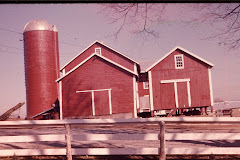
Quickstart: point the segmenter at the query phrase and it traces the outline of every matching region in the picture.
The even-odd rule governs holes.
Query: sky
[[[239,82],[240,76],[239,72],[240,62],[240,57],[239,50],[229,51],[226,47],[218,45],[218,39],[205,39],[215,31],[215,28],[206,24],[197,23],[192,25],[187,25],[187,22],[181,19],[176,11],[176,4],[171,4],[169,8],[168,21],[151,26],[158,30],[160,34],[159,38],[142,38],[141,36],[128,33],[129,29],[122,31],[117,39],[112,38],[113,33],[117,31],[119,24],[112,24],[107,19],[105,15],[101,13],[102,8],[100,4],[82,4],[84,3],[68,4],[0,4],[0,108],[1,106],[0,115],[20,102],[26,102],[25,78],[24,67],[23,32],[24,27],[30,20],[42,19],[46,20],[51,24],[56,26],[58,30],[59,40],[60,68],[75,56],[96,40],[102,41],[107,45],[124,54],[138,62],[151,61],[156,61],[162,57],[171,50],[177,46],[181,47],[214,64],[212,71],[213,93],[214,99],[218,98],[229,101],[235,101],[240,100],[240,86]],[[24,119],[26,115],[26,105],[17,112]],[[180,11],[184,14],[189,14],[189,11]]]

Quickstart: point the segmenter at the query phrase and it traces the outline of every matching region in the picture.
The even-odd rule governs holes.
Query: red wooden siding
[[[63,109],[63,118],[70,118],[82,116],[92,116],[92,100],[91,93],[76,93],[76,91],[92,90],[103,89],[111,89],[112,110],[113,114],[118,113],[134,113],[133,90],[133,76],[127,73],[123,70],[105,61],[98,57],[93,57],[69,75],[62,79],[62,91],[63,99],[62,97]],[[95,106],[95,111],[96,115],[109,114],[109,106],[108,91],[101,91],[97,92],[94,92]]]
[[[138,91],[139,97],[141,97],[145,95],[149,95],[149,89],[144,89],[143,86],[143,82],[138,82]]]
[[[168,56],[158,64],[151,69],[152,73],[153,92],[154,110],[159,109],[166,108],[164,104],[169,103],[169,107],[172,107],[173,103],[170,99],[174,99],[175,104],[175,97],[173,97],[174,93],[173,83],[167,84],[160,84],[161,79],[162,80],[183,79],[190,78],[191,107],[207,106],[211,106],[210,90],[209,83],[208,68],[209,66],[195,58],[178,49]],[[187,85],[186,82],[180,83],[179,81],[177,84],[179,105],[187,105],[186,98],[187,91],[186,88]],[[174,55],[179,54],[184,54],[184,69],[175,69]]]
[[[99,48],[100,46],[102,55],[103,56],[125,67],[133,71],[134,71],[134,62],[133,62],[119,54],[104,46],[98,43],[96,43],[94,44],[81,54],[75,59],[71,62],[65,67],[65,71],[66,73],[76,66],[77,65],[83,61],[87,58],[94,53],[95,53],[95,48]]]
[[[174,87],[173,83],[167,83],[163,84],[160,84],[160,87],[155,90],[161,94],[161,96],[157,98],[154,98],[154,104],[161,104],[158,106],[161,106],[161,109],[169,109],[176,108],[175,102]],[[154,108],[155,110],[157,109],[155,108]]]

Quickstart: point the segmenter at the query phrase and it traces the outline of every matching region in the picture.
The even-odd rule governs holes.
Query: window
[[[149,89],[149,82],[143,82],[143,89]]]
[[[101,55],[101,48],[95,48],[95,52],[96,54]]]
[[[184,68],[184,64],[183,55],[176,55],[174,56],[175,60],[175,69],[183,69]]]

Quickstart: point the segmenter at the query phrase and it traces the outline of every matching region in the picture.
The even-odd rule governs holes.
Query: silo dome
[[[33,20],[29,22],[25,25],[24,30],[24,32],[38,30],[47,30],[52,31],[53,29],[53,27],[48,21],[44,20]]]

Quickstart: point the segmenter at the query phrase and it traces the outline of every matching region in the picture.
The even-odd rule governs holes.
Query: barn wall
[[[66,73],[76,66],[77,65],[83,61],[87,58],[94,53],[95,53],[95,48],[101,48],[102,55],[107,58],[129,69],[133,71],[134,71],[134,62],[133,62],[126,58],[122,56],[108,48],[98,43],[95,43],[84,52],[81,54],[75,59],[71,62],[65,67],[65,71]]]
[[[77,69],[62,80],[63,96],[62,100],[63,106],[63,118],[70,118],[82,116],[92,116],[92,100],[91,93],[76,93],[76,91],[90,90],[103,89],[107,89],[111,88],[112,106],[112,110],[113,114],[120,113],[134,113],[133,90],[133,76],[128,74],[124,71],[112,65],[98,57],[93,57]],[[94,92],[95,95],[96,115],[105,114],[109,113],[108,95],[106,90],[99,92]]]
[[[143,86],[143,82],[138,82],[138,91],[139,97],[141,97],[145,95],[149,95],[149,89],[144,89]]]
[[[175,51],[158,64],[151,69],[152,73],[153,87],[153,91],[154,109],[165,109],[172,108],[175,104],[174,87],[173,83],[165,84],[160,84],[161,79],[162,80],[183,79],[190,78],[191,107],[207,106],[211,105],[210,90],[209,85],[208,66],[197,59],[191,56],[180,50],[175,50]],[[184,69],[175,69],[174,54],[184,54]],[[182,83],[178,82],[178,94],[184,95],[179,97],[180,104],[183,104],[184,98],[186,101],[186,89],[183,89],[187,82]],[[178,107],[183,107],[182,105]]]

